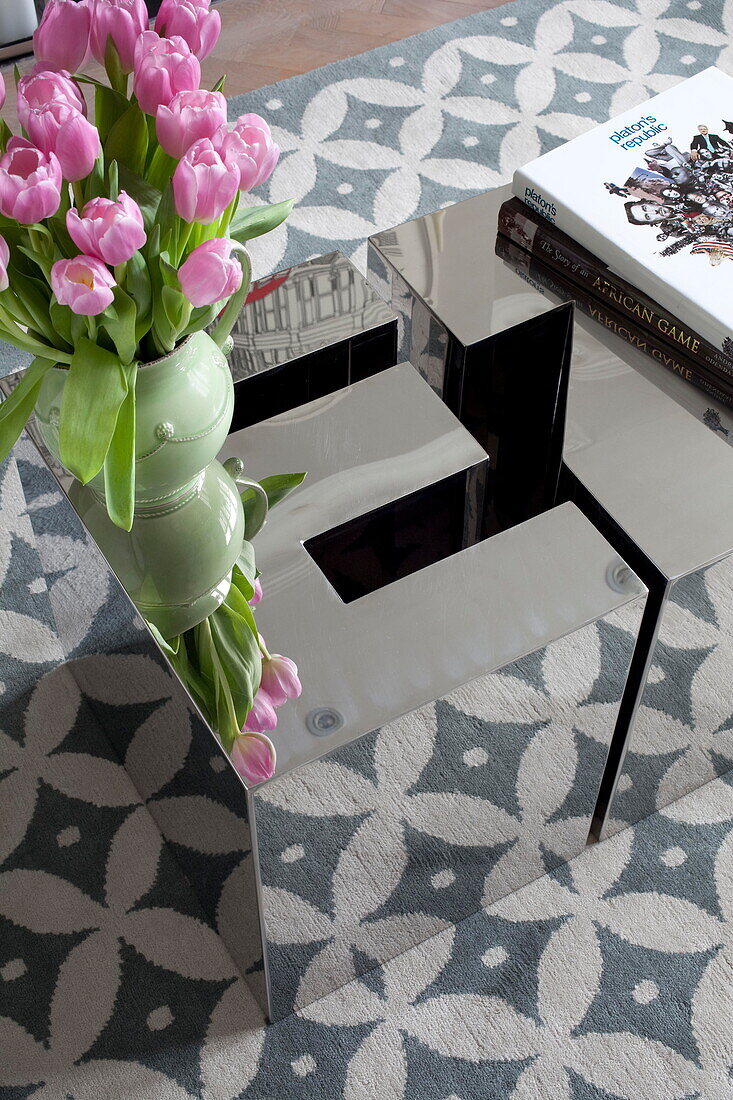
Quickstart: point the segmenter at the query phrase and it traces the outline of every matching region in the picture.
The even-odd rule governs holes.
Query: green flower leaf
[[[126,364],[131,363],[135,356],[137,343],[136,330],[137,309],[133,298],[117,285],[114,289],[114,303],[109,306],[100,319],[100,324],[106,331],[113,342],[122,363]]]
[[[72,337],[72,320],[74,315],[68,306],[62,305],[55,300],[50,303],[49,311],[52,325],[60,337],[67,343],[73,346],[75,341]]]
[[[106,85],[86,77],[76,77],[84,83],[93,83],[95,90],[95,123],[100,135],[100,139],[103,144],[114,125],[129,107],[129,102],[126,97]]]
[[[195,638],[196,632],[195,628],[178,637],[178,646],[175,654],[168,654],[171,665],[186,687],[208,723],[214,727],[216,704],[213,684],[208,683],[197,666],[189,651],[189,646],[195,650]],[[158,641],[159,632],[154,632],[154,636]],[[154,625],[149,623],[150,628]]]
[[[213,688],[213,714],[215,727],[226,750],[229,751],[240,728],[237,708],[233,699],[228,676],[222,664],[214,637],[213,623],[216,612],[195,628],[196,647],[201,673],[204,678]]]
[[[0,461],[4,460],[17,440],[34,408],[40,388],[46,373],[55,365],[52,360],[35,358],[22,376],[20,381],[9,396],[0,404]]]
[[[274,475],[264,478],[259,482],[268,495],[269,508],[273,507],[281,501],[303,482],[306,476],[305,472]]]
[[[116,160],[112,160],[107,169],[108,187],[108,197],[117,202],[119,195],[119,189],[118,166]]]
[[[0,152],[4,154],[6,149],[7,143],[12,136],[12,132],[4,119],[0,119]]]
[[[240,209],[232,220],[229,227],[228,236],[242,243],[271,231],[282,223],[287,218],[291,211],[295,200],[291,199],[280,203]]]
[[[242,549],[232,571],[232,584],[236,584],[246,599],[251,599],[254,594],[254,584],[258,570],[254,562],[254,546],[245,538],[242,543]]]
[[[105,495],[108,515],[114,524],[128,532],[133,526],[135,483],[135,436],[136,418],[135,387],[138,365],[132,364],[124,369],[127,386],[127,392],[119,410],[112,438],[104,462],[104,473]]]
[[[111,85],[115,90],[124,95],[127,84],[127,75],[123,72],[118,51],[115,45],[111,35],[108,35],[105,47],[104,56],[104,67]]]
[[[133,173],[140,174],[144,171],[148,147],[148,130],[145,116],[136,103],[131,103],[120,117],[113,124],[104,143],[104,154],[107,161],[116,160],[119,166],[125,166]]]
[[[86,181],[83,185],[84,198],[87,202],[93,198],[104,197],[108,197],[108,188],[105,178],[104,155],[102,151],[96,159],[92,170]],[[75,245],[69,255],[74,255],[77,250]]]
[[[146,624],[154,639],[163,652],[169,657],[175,657],[179,652],[181,640],[181,635],[178,635],[171,639],[166,640],[156,626],[150,621],[146,620]]]
[[[254,638],[258,640],[258,650],[259,648],[259,633],[254,616],[253,610],[249,604],[248,599],[242,591],[242,585],[243,575],[236,565],[233,570],[232,583],[224,603],[232,612],[240,616],[247,624]]]
[[[147,170],[147,175],[151,183],[155,186],[163,190],[172,178],[174,172],[177,165],[177,160],[166,153],[162,146],[158,145],[155,150]]]
[[[150,327],[152,320],[152,307],[153,301],[150,275],[144,259],[140,252],[136,251],[127,263],[124,281],[125,289],[134,302],[136,311],[135,337],[138,342]]]
[[[123,163],[118,163],[118,177],[119,187],[136,201],[142,212],[145,230],[149,237],[154,228],[158,209],[161,199],[161,192],[136,172],[132,171]]]
[[[120,408],[127,394],[127,382],[118,356],[83,337],[75,348],[62,397],[59,426],[59,444],[61,461],[85,485],[102,469],[114,432]]]
[[[262,659],[256,632],[251,629],[250,622],[243,616],[234,611],[224,602],[210,618],[212,635],[215,645],[220,667],[225,677],[236,715],[236,725],[232,732],[234,737],[240,731],[253,702],[254,696],[260,683]]]

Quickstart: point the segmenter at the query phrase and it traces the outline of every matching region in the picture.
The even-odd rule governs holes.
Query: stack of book
[[[512,198],[501,207],[496,253],[520,273],[561,300],[573,299],[582,311],[722,403],[733,405],[733,79],[711,67],[617,118],[549,152],[515,173]]]

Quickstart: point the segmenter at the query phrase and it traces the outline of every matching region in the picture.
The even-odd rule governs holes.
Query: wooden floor
[[[221,71],[228,73],[227,91],[232,96],[395,41],[473,13],[499,6],[504,0],[225,0],[222,5],[223,31],[214,56],[204,63],[205,75],[215,78]]]
[[[224,0],[221,4],[222,33],[214,53],[203,62],[203,84],[210,87],[223,73],[227,74],[226,93],[233,96],[371,49],[474,13],[496,7],[508,0]],[[17,120],[10,92],[3,113],[8,123],[17,133]],[[19,62],[21,74],[30,71],[34,63],[31,57]],[[92,76],[103,76],[101,67],[93,62],[85,70]],[[4,75],[11,91],[13,73],[6,68]]]

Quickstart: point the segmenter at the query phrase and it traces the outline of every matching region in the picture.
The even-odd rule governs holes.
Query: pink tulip
[[[35,56],[42,67],[47,70],[66,70],[74,72],[82,68],[88,57],[91,14],[88,0],[48,0],[44,9],[41,21],[33,36],[33,45]]]
[[[78,87],[66,71],[42,71],[26,75],[18,81],[17,111],[20,122],[27,129],[32,113],[50,105],[59,106],[64,105],[86,116],[87,110],[86,102]]]
[[[274,708],[284,704],[288,699],[297,698],[303,692],[296,664],[289,658],[275,654],[263,659],[260,691],[265,691]]]
[[[134,70],[134,91],[141,109],[147,114],[155,116],[160,105],[169,106],[176,93],[184,91],[193,91],[199,88],[201,73],[199,62],[183,38],[176,36],[169,38],[161,38],[153,31],[146,31],[139,37],[135,47]]]
[[[204,242],[192,251],[179,270],[178,275],[182,291],[195,308],[210,305],[232,295],[241,285],[243,275],[241,266],[237,260],[230,257],[236,242],[223,238],[215,238]]]
[[[2,77],[2,73],[0,73],[0,110],[4,105],[6,97],[6,90],[4,78]]]
[[[115,282],[109,270],[96,258],[80,255],[71,259],[65,259],[55,262],[51,269],[51,287],[59,303],[68,306],[76,315],[95,316],[103,312],[113,301],[112,288]]]
[[[144,0],[93,0],[91,20],[90,41],[91,51],[98,62],[104,63],[107,40],[110,38],[119,56],[122,72],[128,73],[132,71],[134,66],[135,45],[139,35],[147,29],[149,20],[148,13]]]
[[[221,19],[218,12],[209,10],[210,0],[163,0],[155,22],[155,29],[158,34],[169,37],[175,35],[184,38],[199,60],[203,60],[213,49],[218,39],[221,28]]]
[[[53,152],[47,155],[26,139],[14,135],[7,143],[7,151],[0,161],[0,212],[7,217],[13,218],[22,224],[34,224],[54,214],[60,205],[60,194],[62,183],[62,174],[59,162]]]
[[[208,226],[219,217],[233,199],[238,187],[238,174],[236,170],[228,167],[216,151],[210,139],[200,139],[191,146],[177,165],[173,177],[173,187],[176,211],[187,222],[198,222]]]
[[[256,578],[254,582],[254,591],[253,595],[249,601],[250,606],[256,606],[263,599],[263,589],[259,578]]]
[[[229,166],[237,168],[240,177],[239,188],[243,191],[248,191],[266,180],[273,171],[279,157],[279,147],[272,141],[269,128],[265,122],[255,115],[241,117],[232,131],[221,130],[213,137],[213,142],[220,155]],[[261,125],[243,124],[243,119],[258,119]]]
[[[80,215],[74,207],[68,211],[66,217],[66,226],[72,241],[84,253],[114,267],[130,259],[135,251],[144,245],[146,238],[142,214],[138,205],[127,193],[121,190],[117,201],[104,197],[95,198],[86,203]]]
[[[249,190],[248,185],[258,174],[258,164],[251,155],[249,149],[238,134],[223,127],[214,136],[212,140],[217,151],[228,167],[237,172],[237,185],[239,190]]]
[[[232,762],[235,768],[240,775],[251,783],[259,783],[266,779],[271,778],[275,771],[276,759],[276,750],[270,739],[261,733],[244,732],[237,736],[230,753]]]
[[[274,730],[277,725],[277,716],[272,702],[266,691],[261,686],[256,694],[251,708],[244,723],[243,730],[256,733],[263,733]]]
[[[10,255],[9,248],[4,238],[0,235],[0,292],[6,290],[9,285],[8,267]]]
[[[179,92],[173,98],[168,106],[162,104],[158,107],[156,117],[156,131],[161,146],[171,156],[179,160],[193,143],[202,138],[211,138],[226,124],[227,112],[225,97],[221,93],[201,90]]]
[[[32,141],[46,154],[55,153],[59,161],[63,175],[69,181],[77,181],[89,175],[101,150],[99,135],[95,126],[77,110],[64,103],[51,103],[31,112],[26,127]]]

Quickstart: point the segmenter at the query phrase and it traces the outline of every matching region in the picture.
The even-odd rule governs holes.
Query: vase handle
[[[257,482],[243,476],[244,464],[240,458],[233,456],[223,463],[224,467],[235,482],[238,488],[253,491],[255,495],[255,504],[249,519],[245,535],[248,541],[252,540],[265,524],[269,508],[269,500],[265,489]]]

